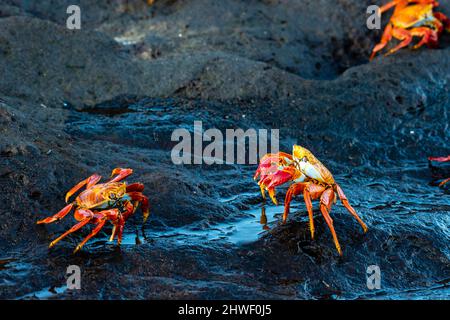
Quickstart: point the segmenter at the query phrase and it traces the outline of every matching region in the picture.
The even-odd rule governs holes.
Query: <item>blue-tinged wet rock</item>
[[[435,184],[449,173],[445,165],[428,164],[427,156],[445,156],[449,153],[450,58],[449,35],[444,35],[439,49],[404,50],[390,57],[379,57],[369,64],[367,57],[381,32],[366,29],[364,12],[370,1],[219,1],[158,1],[148,9],[143,1],[128,1],[129,6],[80,1],[85,21],[80,32],[65,29],[65,1],[39,1],[27,7],[14,0],[8,0],[0,5],[0,258],[0,298],[149,299],[259,299],[334,299],[351,298],[392,299],[405,298],[424,299],[449,298],[450,260],[450,197]],[[280,129],[280,149],[289,153],[294,142],[306,146],[329,168],[370,230],[366,233],[338,201],[331,212],[344,255],[339,258],[330,233],[315,202],[316,239],[311,241],[306,210],[301,197],[294,198],[287,224],[281,225],[282,207],[263,202],[253,175],[256,165],[174,165],[171,156],[173,131],[182,127],[192,134],[195,121],[201,121],[205,129]],[[135,172],[127,181],[144,183],[151,207],[151,217],[143,228],[140,210],[127,222],[121,249],[107,241],[112,229],[109,225],[77,255],[71,255],[74,248],[88,233],[89,227],[66,238],[49,251],[47,245],[76,222],[71,214],[55,225],[35,225],[37,220],[55,213],[65,205],[64,195],[72,186],[95,172],[107,179],[113,167],[132,167]],[[73,291],[66,288],[66,270],[70,264],[82,267],[82,289]],[[367,287],[368,266],[378,266],[381,273],[381,289],[371,290]],[[280,187],[277,196],[282,205],[286,188]],[[442,1],[440,10],[450,15],[450,7]]]

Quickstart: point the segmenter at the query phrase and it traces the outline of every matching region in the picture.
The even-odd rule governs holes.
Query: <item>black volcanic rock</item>
[[[434,185],[426,156],[448,155],[450,58],[449,35],[443,35],[440,49],[403,50],[392,56],[367,60],[373,45],[379,40],[379,32],[365,28],[365,9],[371,1],[185,1],[159,0],[149,9],[143,1],[128,1],[129,7],[123,8],[119,2],[80,1],[84,21],[79,32],[65,29],[65,5],[74,1],[39,1],[24,7],[21,1],[7,0],[0,5],[0,182],[0,298],[115,299],[206,299],[415,298],[447,298],[450,273],[448,222],[450,201],[445,192]],[[370,228],[366,235],[339,202],[331,212],[345,256],[338,257],[329,231],[315,204],[316,239],[311,241],[302,197],[297,197],[286,225],[279,224],[282,207],[262,202],[257,184],[252,179],[256,165],[173,165],[170,153],[175,143],[170,136],[175,129],[185,128],[192,132],[194,121],[202,121],[205,129],[280,129],[280,148],[289,153],[294,142],[308,147],[332,172],[352,204]],[[89,227],[70,236],[49,251],[48,243],[76,222],[71,215],[53,225],[36,225],[37,220],[53,214],[64,206],[64,195],[73,185],[97,171],[107,179],[113,167],[133,167],[129,182],[143,182],[151,207],[151,217],[144,227],[139,210],[126,224],[124,242],[120,250],[107,242],[112,227],[108,226],[77,255],[72,255],[73,248],[87,235]],[[83,286],[80,291],[64,290],[66,268],[73,263],[82,267]],[[367,266],[378,265],[382,273],[382,289],[374,292],[366,287]],[[268,211],[268,231],[259,226],[261,207]],[[440,10],[450,15],[450,7],[443,3]],[[279,188],[278,199],[282,202],[285,188]]]

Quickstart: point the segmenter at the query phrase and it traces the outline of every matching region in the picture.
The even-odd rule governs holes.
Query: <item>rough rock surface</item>
[[[372,1],[269,1],[159,0],[149,9],[143,1],[81,1],[83,30],[73,31],[65,29],[66,7],[75,1],[41,1],[23,6],[22,1],[6,0],[0,4],[0,198],[0,298],[146,299],[185,298],[279,298],[283,299],[338,298],[449,298],[450,260],[449,221],[450,202],[447,190],[437,188],[431,173],[448,176],[448,169],[429,171],[426,156],[449,154],[450,56],[449,35],[444,35],[440,49],[404,50],[390,57],[379,57],[369,64],[367,57],[381,32],[367,30],[365,10]],[[345,255],[339,259],[320,213],[316,212],[316,240],[311,241],[302,197],[297,198],[287,225],[279,224],[282,207],[262,203],[258,187],[252,179],[255,165],[174,165],[171,160],[171,134],[177,127],[192,130],[194,121],[203,121],[204,128],[280,129],[280,148],[288,152],[295,142],[306,146],[326,164],[370,229],[366,235],[340,204],[334,207],[332,216]],[[77,256],[70,252],[88,231],[75,233],[50,251],[47,247],[51,240],[75,223],[70,215],[59,223],[40,227],[34,222],[61,209],[67,189],[96,171],[106,178],[113,167],[131,167],[136,171],[130,180],[145,183],[153,214],[143,230],[139,213],[127,222],[125,240],[120,250],[106,242],[110,226]],[[73,263],[82,268],[83,286],[79,292],[65,289],[66,268]],[[366,268],[374,264],[382,268],[382,290],[370,291],[366,285]],[[262,207],[267,211],[269,231],[263,231],[258,221]],[[441,11],[450,15],[450,6],[442,1]]]

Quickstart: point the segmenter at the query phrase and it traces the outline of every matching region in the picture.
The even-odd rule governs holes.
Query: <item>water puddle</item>
[[[246,217],[239,220],[232,220],[228,222],[212,225],[204,229],[189,227],[174,228],[162,231],[146,231],[145,239],[152,240],[162,238],[170,238],[178,244],[196,243],[216,241],[224,241],[236,245],[240,245],[256,241],[268,230],[279,222],[284,209],[284,206],[265,205],[260,207],[244,211]],[[124,234],[122,244],[129,245],[135,245],[143,242],[143,239],[135,234]],[[299,209],[294,204],[292,210]]]
[[[57,287],[48,287],[25,295],[17,298],[17,300],[32,299],[38,299],[42,300],[54,298],[58,295],[63,293],[67,290],[67,286],[63,285],[65,286]]]

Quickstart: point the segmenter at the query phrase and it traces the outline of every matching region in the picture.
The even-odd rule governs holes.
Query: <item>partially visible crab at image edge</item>
[[[63,219],[74,208],[74,217],[78,222],[74,226],[50,243],[49,247],[53,247],[58,242],[70,234],[80,229],[89,223],[95,224],[94,230],[77,246],[74,252],[79,251],[87,241],[96,235],[103,227],[108,220],[113,224],[113,230],[110,239],[112,242],[117,235],[117,243],[120,247],[124,226],[126,221],[136,210],[140,203],[143,214],[145,223],[149,215],[149,207],[148,198],[141,193],[144,189],[144,185],[140,183],[136,183],[128,184],[121,181],[133,173],[133,169],[127,169],[117,168],[112,171],[111,177],[116,176],[107,182],[100,184],[96,184],[101,180],[101,176],[95,174],[77,184],[66,195],[65,199],[67,203],[71,196],[86,185],[86,189],[78,195],[74,201],[69,204],[56,214],[50,217],[38,221],[37,224],[48,224]]]
[[[437,47],[439,43],[439,38],[445,29],[450,33],[450,20],[442,12],[433,12],[433,9],[439,6],[438,2],[434,0],[395,0],[386,4],[380,8],[380,15],[395,6],[393,14],[383,33],[380,43],[375,46],[371,54],[370,61],[374,58],[376,54],[380,51],[394,38],[401,41],[398,45],[387,52],[386,55],[391,54],[409,45],[414,37],[421,37],[420,41],[412,48],[416,49],[425,44],[431,47]]]
[[[259,184],[263,198],[265,198],[265,191],[267,191],[274,204],[278,204],[275,194],[275,187],[289,182],[293,182],[286,193],[284,206],[283,223],[285,223],[288,217],[292,198],[297,195],[303,194],[305,204],[308,212],[311,237],[313,240],[315,230],[313,217],[312,200],[320,199],[320,210],[332,234],[335,246],[339,254],[342,255],[342,251],[333,225],[333,221],[330,214],[332,204],[336,202],[337,194],[344,206],[359,223],[363,229],[364,233],[369,229],[367,227],[350,204],[342,189],[335,181],[329,170],[307,149],[298,145],[294,145],[292,155],[282,152],[274,154],[269,153],[262,158],[254,177],[255,181],[260,176]]]
[[[428,159],[431,163],[431,161],[442,162],[450,162],[450,155],[446,156],[448,157],[428,157]],[[450,177],[443,180],[439,183],[439,187],[443,187],[446,183],[450,182]]]

